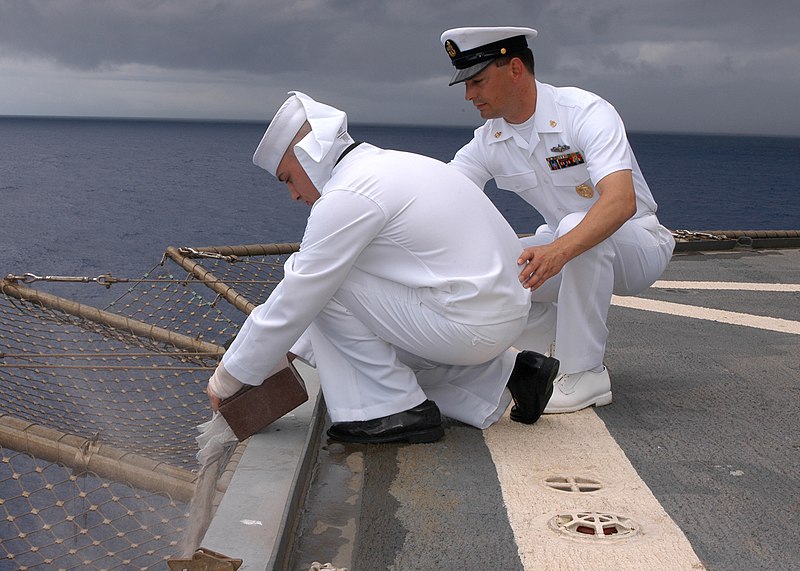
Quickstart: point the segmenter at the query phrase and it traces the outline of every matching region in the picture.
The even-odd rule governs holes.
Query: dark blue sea
[[[139,277],[158,263],[166,247],[300,241],[308,208],[292,201],[284,187],[250,162],[265,124],[30,118],[0,118],[0,275],[25,273],[94,276],[108,272],[119,277]],[[797,174],[800,170],[800,138],[781,138],[630,133],[631,144],[659,206],[658,214],[663,224],[672,229],[711,230],[800,230]],[[412,151],[448,161],[471,136],[472,128],[460,128],[353,125],[350,130],[354,138],[388,148]],[[487,191],[518,232],[532,232],[542,219],[516,196],[488,187]]]

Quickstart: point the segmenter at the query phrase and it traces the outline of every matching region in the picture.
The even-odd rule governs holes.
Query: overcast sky
[[[520,0],[502,2],[409,0],[0,0],[0,115],[45,115],[268,120],[293,89],[347,111],[352,123],[479,125],[479,115],[463,97],[463,85],[447,87],[452,68],[439,40],[442,30],[459,26],[510,25],[535,27],[540,33],[533,45],[538,80],[557,85],[571,85],[594,91],[614,103],[630,131],[693,132],[800,136],[800,5],[797,0]]]

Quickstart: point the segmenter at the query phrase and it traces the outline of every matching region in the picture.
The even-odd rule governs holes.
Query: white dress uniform
[[[498,418],[508,403],[506,384],[518,352],[509,348],[526,324],[531,294],[517,283],[519,243],[515,233],[483,192],[462,175],[435,159],[363,144],[349,151],[338,164],[323,159],[330,151],[340,155],[341,146],[321,143],[326,125],[314,122],[315,101],[303,98],[313,131],[295,147],[296,154],[322,195],[312,206],[300,249],[286,261],[284,278],[266,301],[252,312],[222,360],[226,371],[245,384],[259,384],[301,336],[310,343],[332,422],[367,420],[407,410],[430,398],[445,415],[483,429]]]
[[[605,176],[619,170],[631,170],[636,195],[637,213],[609,238],[567,263],[559,275],[553,277],[533,292],[531,312],[525,333],[516,343],[518,347],[543,352],[555,341],[555,355],[561,363],[560,373],[570,374],[602,367],[608,332],[606,322],[612,294],[635,295],[650,286],[662,273],[671,257],[675,242],[670,232],[656,218],[656,204],[629,145],[622,121],[611,104],[591,93],[575,88],[557,88],[537,81],[536,112],[524,125],[511,125],[501,118],[489,120],[475,131],[473,140],[460,150],[450,163],[482,188],[492,177],[499,188],[515,193],[541,213],[547,223],[536,229],[535,236],[521,239],[524,247],[549,243],[574,228],[599,198],[594,186]]]

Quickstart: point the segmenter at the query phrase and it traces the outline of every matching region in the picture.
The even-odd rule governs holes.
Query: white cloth
[[[219,412],[215,412],[210,420],[198,426],[197,429],[200,433],[196,438],[199,450],[196,456],[199,464],[199,468],[195,483],[195,490],[190,507],[188,521],[181,543],[181,553],[184,558],[189,558],[200,545],[201,541],[207,530],[213,514],[213,503],[217,484],[237,446],[238,440],[225,419]]]
[[[364,143],[350,152],[335,168],[311,211],[300,249],[286,261],[284,278],[267,301],[252,312],[222,360],[226,370],[244,384],[259,384],[289,348],[307,346],[299,337],[313,323],[308,334],[332,420],[365,420],[405,410],[431,397],[445,414],[479,427],[497,409],[516,354],[507,348],[523,328],[530,306],[530,294],[517,282],[519,243],[515,233],[479,188],[439,161],[413,154],[383,150]],[[301,357],[308,358],[307,351],[299,350]]]
[[[561,273],[549,280],[533,293],[531,312],[525,334],[516,344],[520,348],[544,351],[555,339],[556,356],[561,362],[560,373],[574,373],[602,366],[608,332],[606,320],[612,293],[632,296],[650,286],[665,269],[674,247],[671,232],[659,224],[655,214],[657,207],[628,142],[622,120],[610,104],[594,94],[575,88],[557,88],[537,81],[537,99],[533,131],[528,142],[504,119],[492,119],[476,130],[474,138],[456,154],[451,164],[481,187],[492,177],[499,188],[514,192],[540,212],[546,221],[534,237],[521,240],[523,247],[551,242],[577,225],[599,197],[594,185],[607,175],[620,170],[631,170],[636,194],[637,213],[607,240],[567,263]]]

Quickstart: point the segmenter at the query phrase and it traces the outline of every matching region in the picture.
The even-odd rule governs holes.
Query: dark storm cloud
[[[436,45],[440,30],[436,27],[424,28],[417,25],[417,19],[426,20],[425,13],[437,13],[423,2],[402,2],[400,7],[373,1],[228,1],[129,1],[45,0],[13,1],[0,5],[0,48],[7,54],[45,58],[76,69],[96,69],[133,63],[170,68],[243,71],[253,73],[270,74],[296,70],[354,75],[372,74],[378,78],[413,73],[418,65],[408,65],[398,71],[396,62],[423,62],[430,59],[430,48]],[[422,43],[408,36],[409,30],[426,39]]]
[[[652,2],[509,2],[486,9],[486,2],[433,3],[426,1],[383,2],[372,0],[301,0],[297,1],[215,0],[108,0],[12,0],[0,3],[0,45],[6,54],[31,55],[47,58],[75,68],[92,69],[129,63],[169,67],[273,73],[297,69],[358,74],[366,70],[381,77],[440,70],[445,57],[432,57],[431,48],[439,49],[438,38],[442,30],[451,26],[497,24],[530,25],[542,31],[535,50],[555,54],[564,47],[610,50],[616,44],[634,42],[685,42],[706,41],[729,47],[732,54],[742,50],[763,50],[782,45],[796,33],[797,12],[795,0],[780,2],[767,0],[757,7],[751,1],[698,3],[693,0],[675,0]]]
[[[384,2],[377,0],[4,0],[0,5],[0,62],[15,62],[15,74],[24,76],[27,61],[32,74],[42,64],[103,79],[132,66],[140,71],[136,81],[153,83],[152,89],[166,90],[171,76],[177,81],[235,82],[243,101],[248,80],[256,91],[274,87],[276,94],[294,88],[355,104],[369,121],[434,122],[454,123],[477,122],[477,113],[461,99],[463,88],[443,85],[452,70],[438,38],[449,27],[483,25],[516,25],[536,27],[541,32],[534,45],[538,78],[559,85],[578,85],[609,98],[635,128],[725,130],[746,114],[766,88],[776,100],[774,109],[759,109],[759,118],[752,118],[752,129],[780,129],[800,120],[794,108],[800,84],[800,13],[794,0],[740,0],[701,2],[694,0],[516,1],[488,4],[483,0],[464,0],[454,3],[411,0]],[[201,112],[213,114],[211,93]],[[704,115],[716,123],[702,125]]]
[[[133,63],[170,68],[243,71],[250,73],[271,74],[297,70],[383,79],[413,78],[448,72],[448,61],[438,41],[443,29],[459,25],[481,25],[485,2],[465,1],[456,6],[419,0],[384,2],[373,0],[266,0],[192,0],[108,0],[13,0],[0,4],[0,50],[7,55],[40,57],[77,69],[93,70]],[[492,10],[498,23],[506,13],[515,23],[527,14],[526,23],[536,13],[521,2]]]

